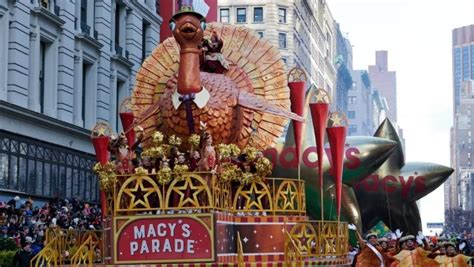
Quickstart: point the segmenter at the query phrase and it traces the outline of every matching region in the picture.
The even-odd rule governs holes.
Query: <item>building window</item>
[[[39,104],[40,110],[38,110],[42,113],[44,113],[45,101],[45,73],[46,67],[45,69],[46,63],[45,65],[46,59],[46,43],[41,41],[40,44],[40,49],[39,54],[40,52],[39,73]]]
[[[350,86],[350,90],[356,90],[357,86],[357,83],[355,82],[353,82],[351,88]]]
[[[84,127],[86,127],[86,112],[88,100],[88,89],[87,91],[88,85],[88,78],[90,78],[91,73],[92,65],[87,63],[83,63],[82,82],[82,89],[81,110],[81,118],[83,122]]]
[[[287,58],[283,57],[281,58],[285,65],[287,64]]]
[[[225,8],[227,9],[220,9],[220,22],[223,23],[230,23],[230,18],[229,9]]]
[[[255,7],[254,10],[254,16],[253,21],[256,22],[263,22],[263,7]]]
[[[88,0],[81,0],[80,5],[80,26],[81,32],[85,34],[90,35],[90,27],[88,24]]]
[[[116,90],[116,105],[117,109],[115,110],[119,110],[120,107],[122,102],[127,96],[126,84],[125,81],[124,81],[117,79]],[[117,118],[115,128],[116,126],[116,131],[119,132],[121,131],[120,120],[118,119]]]
[[[348,99],[348,104],[357,104],[357,97],[355,96],[349,96]]]
[[[92,168],[96,158],[92,155],[78,152],[66,148],[48,144],[2,131],[0,131],[0,139],[3,145],[0,148],[0,188],[18,191],[31,195],[32,194],[47,198],[55,196],[62,198],[70,198],[75,196],[92,201],[97,201],[98,197],[98,184],[96,176],[92,173]]]
[[[115,11],[115,34],[114,38],[115,48],[115,54],[119,55],[123,55],[122,52],[123,49],[121,45],[123,45],[122,39],[124,39],[122,35],[124,35],[126,26],[121,24],[126,23],[126,18],[122,18],[122,13],[125,11],[123,6],[117,3],[116,2]]]
[[[349,119],[355,119],[356,114],[355,111],[348,111],[348,113],[347,114]]]
[[[286,33],[279,33],[279,48],[287,48],[287,37]]]
[[[80,11],[80,17],[81,23],[87,24],[87,4],[88,0],[81,0]]]
[[[279,8],[278,11],[279,23],[287,23],[287,15],[286,17],[287,12],[286,8]]]
[[[237,8],[237,23],[245,23],[246,21],[246,8]]]
[[[463,48],[462,46],[462,79],[463,81],[468,80],[470,79],[469,72],[469,48],[468,46],[464,46]]]
[[[351,135],[357,133],[357,125],[349,125],[348,131],[350,136]]]
[[[264,36],[264,31],[257,31],[257,33],[260,37],[261,38],[265,37]]]
[[[149,49],[149,45],[147,41],[147,37],[148,38],[150,34],[150,30],[151,24],[144,20],[142,22],[142,63],[146,58],[151,49]]]

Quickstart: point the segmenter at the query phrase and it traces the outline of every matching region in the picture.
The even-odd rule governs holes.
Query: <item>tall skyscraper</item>
[[[452,33],[452,40],[453,48],[452,46],[453,68],[453,86],[454,92],[453,96],[454,117],[455,115],[460,103],[462,87],[462,82],[467,80],[474,79],[474,24],[472,25],[466,26],[459,28],[454,29]]]
[[[446,222],[457,218],[461,222],[459,216],[466,212],[472,212],[474,208],[474,169],[473,165],[474,150],[472,145],[472,141],[474,130],[474,119],[472,115],[474,104],[473,84],[474,80],[474,25],[470,25],[452,30],[453,82],[453,126],[451,130],[451,166],[456,170],[445,184],[445,196]],[[474,228],[474,222],[470,217],[470,227]]]
[[[352,86],[353,81],[351,76],[352,68],[352,46],[349,40],[342,33],[340,29],[340,25],[336,23],[336,63],[337,73],[336,90],[334,99],[333,103],[337,104],[336,105],[336,109],[345,113],[347,113],[348,101],[348,92]]]
[[[313,83],[329,92],[333,98],[335,94],[336,74],[335,60],[336,33],[334,21],[326,1],[319,0],[218,0],[218,22],[247,26],[279,48],[283,59],[289,68],[296,66],[302,67],[307,73],[309,80],[308,84]]]
[[[156,11],[156,0],[127,1],[83,0],[56,1],[50,0],[0,1],[0,57],[1,61],[0,74],[0,198],[13,194],[31,195],[44,199],[55,197],[68,198],[77,196],[88,201],[96,201],[98,194],[98,185],[96,177],[91,171],[95,160],[94,151],[90,139],[90,130],[98,120],[107,122],[115,132],[121,128],[116,113],[121,102],[134,87],[135,75],[144,59],[158,43],[161,20]]]
[[[366,70],[354,70],[352,73],[352,77],[353,83],[351,88],[348,92],[348,96],[347,117],[349,125],[348,128],[348,135],[356,135],[361,136],[372,135],[374,130],[373,111],[372,89],[370,78]]]
[[[372,84],[372,88],[376,89],[383,98],[384,96],[388,104],[388,112],[386,115],[393,123],[397,123],[397,95],[396,76],[396,72],[388,70],[388,51],[376,51],[376,61],[375,65],[369,65],[369,74]]]

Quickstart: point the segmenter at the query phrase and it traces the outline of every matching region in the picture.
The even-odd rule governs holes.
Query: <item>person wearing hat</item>
[[[381,247],[383,252],[387,257],[389,264],[390,264],[396,260],[392,257],[396,254],[396,249],[394,245],[390,245],[388,238],[384,237],[378,239],[378,243],[379,243]]]
[[[428,258],[430,251],[418,246],[417,243],[417,239],[421,244],[425,237],[419,231],[417,238],[413,235],[409,235],[399,238],[399,244],[401,248],[401,251],[393,257],[396,260],[390,265],[392,266],[407,267],[411,266],[418,267],[440,266],[435,260]]]
[[[444,245],[445,242],[443,241],[438,240],[436,248],[438,249],[433,253],[434,257],[434,258],[437,262],[441,264],[444,260],[446,257],[446,249]]]
[[[387,257],[383,251],[382,247],[380,245],[377,240],[377,234],[374,232],[369,232],[366,236],[366,242],[362,237],[357,228],[353,225],[349,225],[349,229],[356,231],[356,235],[361,248],[359,253],[356,257],[354,266],[359,267],[374,266],[381,267],[379,266],[385,267],[389,266],[389,262]]]
[[[466,267],[470,266],[468,262],[471,260],[471,257],[462,254],[458,254],[458,252],[456,246],[453,242],[446,242],[445,241],[444,246],[446,250],[446,256],[439,260],[436,260],[439,262],[440,266],[453,267]]]
[[[21,249],[17,251],[12,261],[12,266],[15,267],[28,267],[30,266],[30,262],[33,256],[31,249],[31,242],[30,242],[26,240],[22,240],[21,245]]]

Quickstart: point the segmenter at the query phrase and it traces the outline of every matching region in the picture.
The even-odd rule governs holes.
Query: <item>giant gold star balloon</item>
[[[393,230],[398,228],[407,233],[417,233],[421,228],[421,221],[416,201],[433,191],[445,181],[453,171],[451,168],[436,164],[430,163],[409,162],[405,163],[404,155],[402,145],[396,130],[390,121],[387,118],[379,127],[374,135],[376,137],[389,139],[396,142],[397,146],[385,163],[376,171],[359,182],[355,180],[350,181],[349,185],[353,186],[360,208],[364,230],[369,229],[381,220]]]

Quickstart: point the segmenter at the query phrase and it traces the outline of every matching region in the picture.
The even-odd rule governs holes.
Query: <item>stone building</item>
[[[160,26],[162,21],[156,11],[157,0],[67,0],[2,0],[0,4],[0,75],[0,190],[4,198],[14,194],[33,195],[40,199],[52,197],[75,197],[95,201],[98,196],[97,180],[91,169],[95,159],[90,139],[90,130],[97,121],[107,121],[114,131],[120,130],[117,114],[118,105],[130,92],[134,84],[134,77],[143,60],[158,43]]]

